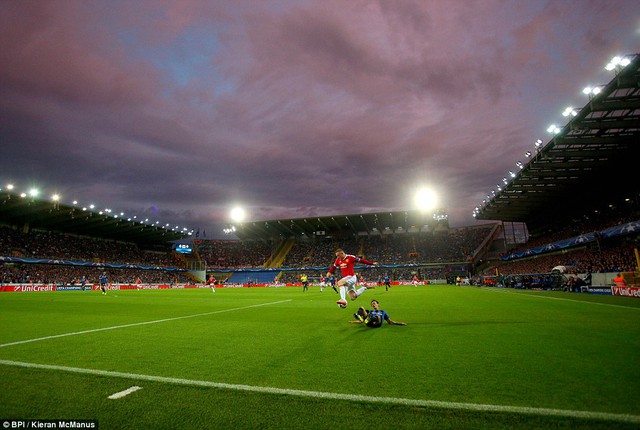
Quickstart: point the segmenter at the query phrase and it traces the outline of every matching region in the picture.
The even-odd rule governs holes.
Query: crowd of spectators
[[[196,247],[200,256],[210,268],[227,268],[232,267],[251,268],[264,266],[263,265],[277,248],[278,243],[274,242],[252,241],[212,240],[200,240],[196,242]]]
[[[327,266],[335,260],[334,252],[336,248],[343,248],[348,253],[362,256],[371,261],[376,261],[382,264],[403,264],[452,262],[468,261],[471,255],[487,237],[493,226],[486,226],[450,229],[448,233],[412,233],[368,236],[358,236],[345,239],[315,237],[297,240],[286,256],[281,267],[306,267]],[[245,241],[200,241],[196,245],[200,256],[210,268],[247,267],[262,267],[278,248],[278,242]]]
[[[83,277],[86,279],[87,285],[98,283],[100,275],[104,272],[107,276],[108,282],[114,284],[180,284],[192,281],[184,272],[159,270],[117,269],[93,268],[77,266],[61,265],[27,264],[0,263],[0,285],[4,285],[17,283],[22,284],[45,284],[68,285],[80,285]]]
[[[65,260],[84,263],[115,264],[164,268],[179,268],[184,266],[183,257],[172,251],[168,243],[165,251],[140,249],[137,244],[60,233],[32,230],[27,233],[0,225],[0,256],[30,259]],[[133,284],[138,282],[148,284],[189,282],[191,279],[183,272],[161,270],[125,269],[54,264],[0,263],[0,280],[1,284],[18,283],[68,284],[80,284],[80,280],[85,277],[88,283],[96,283],[101,273],[105,271],[111,283]]]
[[[282,271],[281,282],[296,282],[303,271],[313,279],[319,279],[335,258],[334,251],[340,247],[351,253],[382,264],[394,265],[415,264],[423,266],[404,268],[368,268],[361,273],[367,281],[374,282],[388,274],[395,281],[411,280],[415,274],[422,280],[437,279],[450,279],[471,270],[471,256],[489,236],[494,226],[490,224],[484,226],[453,228],[447,232],[398,234],[342,237],[316,237],[297,240],[286,254],[282,267],[297,267],[301,271]],[[0,256],[160,267],[168,268],[186,267],[184,257],[172,251],[168,244],[166,251],[146,250],[135,244],[52,232],[32,231],[27,233],[7,227],[0,227]],[[555,266],[566,266],[568,273],[622,272],[634,270],[636,266],[633,250],[637,245],[638,236],[600,242],[583,248],[491,265],[480,274],[490,276],[498,272],[502,275],[548,273]],[[241,268],[260,268],[277,253],[283,243],[276,241],[195,240],[197,255],[206,262],[208,269]],[[20,282],[67,283],[76,282],[84,276],[93,283],[105,268],[35,264],[1,264],[0,269],[1,283]],[[164,270],[107,269],[111,283],[133,283],[188,282],[189,278],[183,273]],[[530,241],[525,247],[542,245],[583,232],[596,230],[626,222],[624,218],[616,221],[604,220],[596,225],[591,221]],[[628,219],[637,219],[633,213]]]
[[[618,240],[596,246],[592,246],[584,248],[530,258],[503,262],[484,270],[483,275],[490,275],[495,274],[495,270],[504,275],[519,274],[534,274],[549,273],[554,267],[563,266],[569,274],[586,273],[625,272],[637,270],[634,252],[634,248],[638,245],[632,240]]]
[[[551,226],[545,231],[540,232],[535,236],[530,237],[528,241],[514,249],[510,252],[517,252],[541,246],[592,232],[598,232],[614,226],[636,221],[640,219],[640,212],[634,209],[630,209],[621,214],[615,211],[588,215],[580,219],[573,220],[573,222],[557,226]]]
[[[164,252],[140,249],[136,244],[103,239],[52,232],[32,230],[27,233],[6,227],[0,227],[0,256],[40,259],[68,260],[86,262],[139,265],[166,267],[182,267],[183,264],[179,256],[172,252],[169,245]]]

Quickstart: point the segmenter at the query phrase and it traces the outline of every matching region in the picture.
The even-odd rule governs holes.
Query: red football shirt
[[[347,254],[344,259],[337,258],[332,266],[330,267],[329,272],[332,273],[334,272],[336,268],[340,268],[342,277],[350,276],[355,275],[354,269],[355,263],[361,263],[369,265],[373,265],[373,263],[365,259],[360,258],[353,255]]]

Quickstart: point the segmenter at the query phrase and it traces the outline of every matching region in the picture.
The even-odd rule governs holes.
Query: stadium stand
[[[640,191],[636,168],[640,153],[640,55],[632,55],[628,66],[615,70],[615,76],[594,95],[547,143],[537,142],[535,152],[525,165],[519,164],[520,171],[503,179],[504,185],[473,212],[477,219],[502,221],[503,230],[507,230],[509,223],[523,223],[531,234],[530,239],[513,247],[506,243],[501,258],[488,258],[480,263],[476,282],[528,288],[562,288],[570,291],[583,290],[575,287],[576,282],[589,285],[597,273],[609,273],[594,282],[606,287],[616,272],[624,272],[635,282],[640,266],[637,250],[640,240]]]

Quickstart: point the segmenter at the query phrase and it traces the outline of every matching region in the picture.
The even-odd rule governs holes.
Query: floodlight
[[[555,134],[557,134],[562,130],[554,124],[553,124],[548,127],[547,132]]]
[[[242,207],[236,206],[230,212],[230,216],[231,220],[238,223],[242,222],[245,218],[246,214],[244,209]]]
[[[535,142],[536,149],[537,148],[538,148],[542,145],[543,141],[541,139],[537,139]]]
[[[623,67],[624,67],[628,66],[631,62],[632,61],[628,58],[625,58],[621,60],[619,64]]]
[[[427,212],[435,208],[438,202],[438,198],[434,191],[430,189],[426,188],[422,188],[416,193],[415,198],[415,203],[418,208],[423,212]]]
[[[614,69],[617,67],[615,66],[621,65],[622,58],[618,56],[616,56],[612,58],[612,59],[605,67],[605,69],[609,71]]]
[[[29,195],[32,197],[37,197],[39,193],[39,190],[38,190],[34,188],[33,188],[29,191]]]
[[[605,67],[606,70],[609,71],[613,70],[619,65],[621,65],[623,59],[621,57],[617,56],[616,56],[611,59],[611,60]]]
[[[517,177],[516,176],[516,174],[512,171],[510,171],[508,172],[510,177],[513,178]]]
[[[586,87],[582,90],[585,95],[594,96],[602,92],[602,87],[600,86],[595,86],[593,87]]]
[[[73,205],[77,205],[78,203],[77,199],[76,201],[75,199],[72,203]]]
[[[94,203],[93,205],[92,203],[89,207],[90,209],[94,209],[95,207]]]
[[[8,190],[10,191],[14,189],[14,185],[12,184],[8,184],[7,187]]]
[[[517,161],[516,164],[516,166],[520,168],[521,170],[523,167],[523,163],[521,161]]]
[[[505,185],[509,182],[508,181],[506,177],[503,177],[502,180]]]
[[[531,157],[532,154],[531,151],[526,151],[524,155],[528,158]]]
[[[20,197],[24,198],[28,195],[27,194],[23,192],[23,193],[20,194]]]
[[[59,201],[60,197],[58,194],[53,194],[51,198],[54,202],[55,202]]]

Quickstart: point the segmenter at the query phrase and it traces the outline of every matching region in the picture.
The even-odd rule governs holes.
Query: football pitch
[[[379,287],[368,291],[346,309],[337,308],[338,295],[330,289],[273,288],[209,289],[162,290],[93,292],[2,293],[0,299],[0,420],[97,420],[99,428],[164,429],[218,428],[307,429],[354,429],[369,426],[396,429],[522,428],[627,429],[640,427],[640,378],[637,373],[640,357],[640,300],[634,298],[452,286],[398,286],[387,292]],[[409,324],[373,329],[349,323],[358,305],[368,306],[375,297],[393,320]]]

